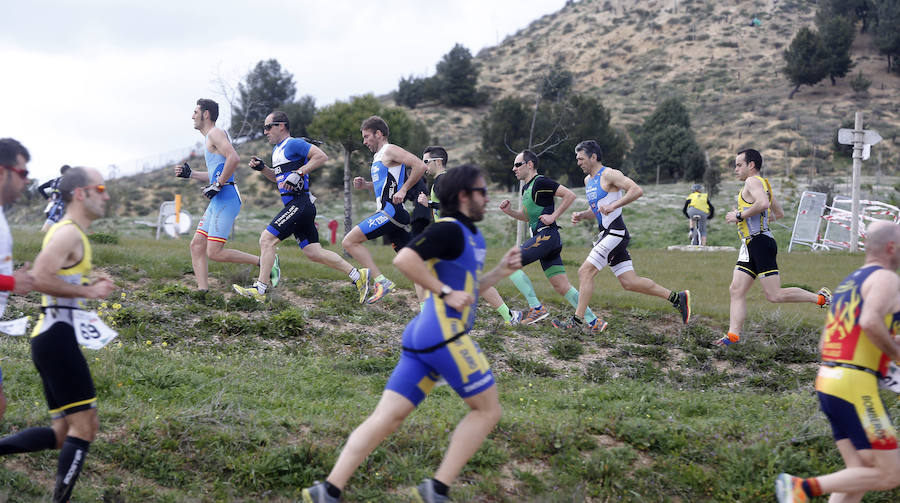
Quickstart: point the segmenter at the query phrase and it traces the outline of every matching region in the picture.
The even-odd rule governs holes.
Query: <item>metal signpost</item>
[[[853,145],[852,184],[852,211],[850,243],[850,252],[856,252],[858,248],[859,228],[859,201],[860,173],[862,160],[868,159],[871,147],[881,141],[882,137],[875,130],[863,130],[863,112],[856,112],[855,117],[854,129],[839,129],[838,134],[838,141],[842,144]]]

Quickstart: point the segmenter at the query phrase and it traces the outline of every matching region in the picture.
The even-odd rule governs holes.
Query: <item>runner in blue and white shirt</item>
[[[275,281],[262,272],[273,264],[277,264],[276,246],[283,240],[293,235],[298,245],[308,259],[345,273],[364,296],[369,272],[365,269],[358,270],[333,251],[324,249],[319,242],[318,232],[315,224],[316,208],[310,198],[309,183],[309,173],[321,167],[328,158],[322,150],[303,139],[290,137],[290,120],[284,111],[274,111],[265,118],[263,129],[269,143],[274,145],[272,156],[272,167],[268,167],[260,158],[252,157],[248,164],[250,168],[259,171],[277,185],[284,207],[272,220],[260,236],[260,275],[251,287],[232,286],[240,294],[264,302],[268,286],[274,286]],[[273,280],[273,284],[268,284],[267,279]]]

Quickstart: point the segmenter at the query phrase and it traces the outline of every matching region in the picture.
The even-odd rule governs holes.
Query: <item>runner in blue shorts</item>
[[[375,154],[371,167],[372,182],[360,177],[353,178],[354,188],[374,190],[377,212],[366,218],[355,227],[343,238],[342,247],[374,276],[373,291],[367,302],[375,303],[394,289],[394,283],[382,274],[364,245],[365,242],[386,235],[397,252],[404,247],[410,239],[409,225],[410,217],[403,205],[407,192],[415,185],[425,172],[426,168],[422,160],[400,147],[388,141],[389,129],[387,123],[379,116],[371,116],[361,124],[362,142]],[[360,303],[366,302],[365,294],[360,294]],[[408,178],[406,171],[407,166],[412,168]]]
[[[199,180],[210,184],[203,189],[203,194],[210,199],[209,206],[200,221],[196,233],[189,244],[193,269],[199,291],[208,291],[208,259],[220,262],[226,262],[259,265],[259,257],[237,250],[224,248],[241,207],[241,199],[234,180],[234,173],[239,162],[239,158],[225,131],[215,126],[219,111],[217,102],[207,99],[199,99],[193,113],[194,128],[200,131],[205,137],[205,159],[207,167],[207,172],[193,171],[187,163],[174,167],[175,176]],[[272,276],[281,275],[277,268],[272,268]]]
[[[333,251],[324,249],[319,242],[318,232],[315,225],[316,209],[310,196],[309,173],[325,164],[327,156],[322,150],[303,139],[291,137],[289,118],[284,111],[274,111],[266,117],[263,128],[269,143],[273,145],[272,168],[268,167],[256,156],[250,160],[249,167],[260,172],[277,185],[284,207],[260,235],[260,273],[256,282],[248,288],[233,284],[233,289],[240,294],[263,302],[270,284],[268,280],[275,280],[264,273],[277,263],[276,247],[283,240],[293,235],[305,256],[312,261],[323,264],[346,274],[364,297],[369,274],[366,269],[358,270]]]
[[[496,385],[486,358],[468,334],[474,322],[479,291],[488,288],[521,266],[521,254],[517,247],[509,250],[496,268],[485,274],[481,274],[486,252],[484,238],[474,223],[483,219],[488,200],[484,179],[479,169],[471,165],[464,165],[448,171],[443,175],[439,194],[443,217],[431,225],[394,259],[394,265],[406,276],[429,292],[424,310],[409,323],[402,337],[403,352],[376,409],[350,436],[326,481],[303,490],[303,502],[308,503],[327,503],[339,501],[341,491],[355,470],[378,445],[401,424],[433,388],[439,377],[444,377],[471,409],[457,426],[441,464],[434,476],[411,490],[415,501],[430,503],[449,501],[448,491],[467,461],[478,449],[500,418],[501,413]]]

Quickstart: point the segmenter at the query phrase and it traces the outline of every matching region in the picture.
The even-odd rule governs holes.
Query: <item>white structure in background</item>
[[[794,244],[805,245],[815,249],[820,239],[819,233],[820,223],[826,207],[827,195],[819,192],[804,191],[801,196],[793,228],[788,250],[790,252]]]
[[[857,241],[859,249],[864,249],[865,230],[869,222],[879,220],[885,220],[900,224],[900,207],[878,201],[858,200],[858,216],[854,226],[853,211],[853,198],[850,196],[836,195],[831,206],[825,205],[825,194],[807,191],[802,195],[794,225],[789,252],[794,243],[808,246],[814,250],[827,250],[831,249],[852,250],[854,242],[852,231],[857,228]],[[820,219],[827,221],[824,234],[819,235]],[[827,208],[828,214],[823,213]]]
[[[165,232],[169,236],[175,238],[190,231],[192,220],[191,215],[185,211],[180,211],[176,217],[176,201],[165,201],[160,205],[159,214],[156,226],[156,239],[159,239],[161,231]]]

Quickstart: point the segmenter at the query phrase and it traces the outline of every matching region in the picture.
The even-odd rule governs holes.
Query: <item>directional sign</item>
[[[864,134],[863,143],[869,145],[874,145],[878,143],[883,139],[876,130],[863,130]]]
[[[883,139],[876,130],[862,130],[863,138],[862,143],[870,145],[874,145],[878,143]],[[848,145],[853,144],[853,129],[843,128],[838,130],[838,139],[839,143]]]

